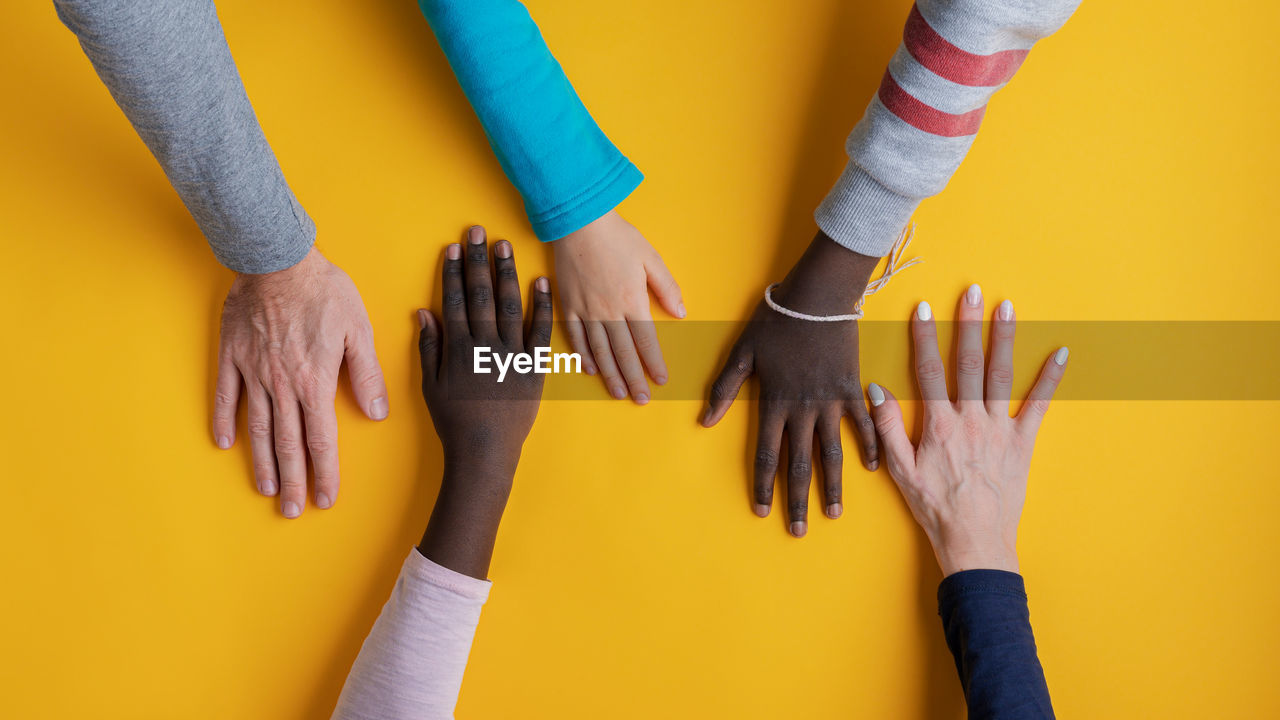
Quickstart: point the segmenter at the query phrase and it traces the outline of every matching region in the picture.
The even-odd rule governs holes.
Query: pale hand
[[[939,354],[935,322],[928,303],[921,302],[911,320],[917,376],[924,408],[923,435],[915,447],[906,434],[900,407],[890,392],[873,383],[867,387],[885,461],[913,516],[928,536],[944,576],[971,569],[1019,570],[1016,549],[1017,529],[1026,496],[1034,440],[1053,394],[1063,376],[1068,355],[1066,347],[1058,350],[1045,362],[1038,379],[1016,417],[1009,417],[1015,320],[1011,302],[1004,300],[994,314],[991,328],[991,359],[984,364],[982,341],[983,301],[980,288],[974,284],[959,303],[956,360],[957,401],[949,400],[945,370]]]
[[[645,373],[661,386],[669,377],[650,312],[649,289],[667,312],[680,319],[686,315],[678,285],[656,251],[634,226],[613,211],[554,243],[557,284],[563,316],[574,351],[582,357],[583,369],[589,374],[600,372],[612,397],[622,399],[630,395],[637,404],[646,404],[651,396]]]
[[[308,454],[313,465],[316,506],[323,509],[334,505],[339,486],[335,397],[341,363],[346,360],[356,400],[370,419],[383,420],[389,411],[384,379],[374,349],[372,328],[360,297],[351,279],[314,248],[294,267],[263,275],[238,274],[223,306],[213,425],[215,441],[221,449],[231,448],[236,438],[236,415],[242,384],[247,398],[247,424],[258,490],[265,496],[280,495],[280,511],[288,518],[297,518],[306,506]]]

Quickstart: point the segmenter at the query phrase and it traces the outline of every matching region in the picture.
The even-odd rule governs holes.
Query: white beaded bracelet
[[[901,257],[913,239],[915,227],[913,224],[907,228],[891,248],[885,269],[880,277],[868,283],[863,294],[856,303],[852,313],[847,314],[823,316],[811,315],[788,309],[776,303],[771,296],[778,283],[771,284],[765,289],[764,296],[765,303],[774,311],[791,318],[814,322],[826,322],[855,321],[863,318],[862,306],[867,296],[871,295],[883,288],[894,275],[923,261],[920,257],[913,258],[905,263],[901,263]]]

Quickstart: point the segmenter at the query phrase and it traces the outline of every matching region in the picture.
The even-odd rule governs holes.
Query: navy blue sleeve
[[[938,589],[939,610],[947,644],[953,655],[964,691],[970,720],[989,719],[1041,719],[1054,717],[1045,677],[1038,658],[1030,621],[1023,579],[1019,574],[996,570],[969,570],[956,573],[944,579]]]

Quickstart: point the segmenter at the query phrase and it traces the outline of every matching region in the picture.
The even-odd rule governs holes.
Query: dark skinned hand
[[[526,325],[511,244],[503,240],[494,244],[492,273],[484,228],[472,227],[465,248],[458,244],[448,245],[442,275],[443,323],[426,310],[419,310],[423,394],[444,453],[444,473],[440,492],[419,550],[439,565],[482,579],[487,572],[499,522],[509,494],[522,447],[536,416],[542,392],[543,374],[509,371],[501,383],[496,373],[475,373],[474,349],[487,346],[493,354],[533,354],[537,348],[550,346],[552,303],[548,278],[538,277],[532,292],[530,318]]]
[[[768,517],[785,434],[787,442],[787,499],[789,533],[798,538],[806,534],[814,439],[818,440],[824,482],[825,514],[832,519],[842,515],[842,475],[843,453],[840,435],[842,417],[852,417],[864,464],[870,470],[877,469],[879,455],[875,429],[865,404],[859,373],[857,321],[817,322],[794,319],[777,313],[761,301],[730,353],[726,364],[710,389],[709,403],[700,422],[710,428],[725,415],[750,374],[757,374],[760,387],[752,501],[757,516]],[[811,315],[850,314],[879,259],[853,253],[819,232],[794,268],[772,295],[781,306]]]

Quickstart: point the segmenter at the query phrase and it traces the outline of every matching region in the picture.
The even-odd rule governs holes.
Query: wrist
[[[849,313],[864,293],[871,275],[881,258],[860,254],[842,247],[819,230],[803,255],[774,292],[773,297],[781,305],[797,312],[821,315]]]
[[[998,544],[1000,545],[964,547],[935,546],[935,554],[944,578],[959,572],[978,569],[1001,570],[1014,573],[1020,573],[1016,550],[1008,544]]]

